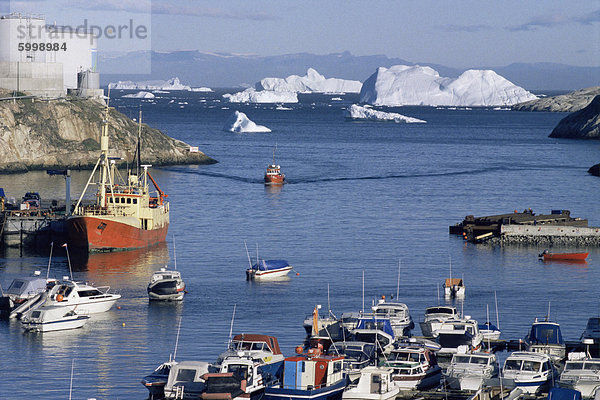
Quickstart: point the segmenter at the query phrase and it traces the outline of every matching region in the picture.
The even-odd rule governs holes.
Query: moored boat
[[[410,337],[412,329],[414,328],[414,323],[410,315],[409,310],[407,305],[403,303],[387,301],[384,296],[372,308],[373,312],[377,318],[382,317],[389,319],[396,338],[404,336]]]
[[[456,307],[452,306],[435,306],[426,308],[425,312],[424,319],[420,324],[421,329],[423,336],[428,337],[434,337],[434,332],[440,328],[444,321],[452,319],[458,319],[460,316]]]
[[[600,392],[600,359],[587,357],[585,353],[569,353],[569,358],[566,362],[562,373],[558,382],[559,386],[572,389],[578,390],[581,394],[583,398],[595,398]]]
[[[547,354],[552,360],[556,362],[564,360],[566,353],[566,346],[563,340],[559,323],[548,321],[538,321],[536,318],[525,340],[528,347],[528,351],[536,353]]]
[[[371,366],[365,368],[360,371],[360,377],[357,383],[348,387],[343,393],[342,398],[356,400],[388,400],[396,398],[400,390],[392,381],[391,376],[393,369],[384,367],[379,367]]]
[[[424,390],[439,386],[442,375],[442,370],[437,363],[437,359],[435,353],[428,346],[423,343],[415,342],[397,343],[397,348],[393,349],[387,357],[384,366],[389,367],[393,369],[392,378],[396,386],[403,390]]]
[[[165,240],[169,224],[169,203],[165,200],[167,196],[159,187],[148,171],[149,165],[140,165],[140,144],[136,153],[138,166],[137,171],[128,171],[127,180],[121,183],[117,180],[119,176],[116,167],[116,159],[109,157],[108,115],[109,109],[107,105],[100,141],[101,153],[89,179],[75,207],[72,215],[66,219],[66,228],[70,242],[75,246],[92,251],[102,251],[123,250],[147,247]],[[84,206],[82,202],[88,188],[92,183],[97,170],[99,175],[95,183],[97,190],[94,204]],[[149,181],[153,184],[154,190],[150,190]]]
[[[90,317],[87,315],[80,315],[76,313],[69,307],[61,305],[47,305],[24,313],[21,319],[21,325],[24,330],[38,332],[46,332],[81,328],[87,322]]]
[[[165,301],[178,301],[182,300],[186,292],[185,289],[185,282],[182,280],[180,272],[175,270],[167,270],[166,268],[162,268],[158,271],[154,272],[148,285],[147,289],[148,295],[150,300]]]
[[[445,297],[450,298],[464,298],[466,289],[462,278],[447,278],[444,283],[444,291]]]
[[[246,270],[246,274],[247,280],[268,280],[286,277],[293,267],[285,260],[269,260],[261,259]]]
[[[152,400],[157,399],[161,399],[165,398],[164,388],[167,382],[169,377],[169,373],[172,367],[178,363],[173,360],[169,361],[161,364],[151,373],[143,378],[142,377],[141,383],[148,389],[149,393],[149,399]]]
[[[556,371],[549,356],[544,354],[529,352],[513,352],[505,361],[502,371],[502,376],[503,380],[513,381],[515,386],[525,392],[531,394],[535,394],[545,390],[552,386],[556,375]]]
[[[105,312],[111,309],[117,300],[121,298],[121,294],[109,293],[111,287],[107,286],[96,287],[84,282],[78,282],[71,280],[65,280],[59,282],[50,290],[45,305],[59,305],[69,307],[71,310],[86,314],[100,313]]]
[[[483,336],[479,330],[477,321],[469,318],[469,316],[465,316],[465,318],[445,321],[440,328],[435,333],[436,338],[441,347],[437,355],[442,356],[449,357],[458,352],[460,346],[465,346],[468,352],[480,350],[483,340]]]
[[[582,253],[554,253],[546,250],[538,256],[544,260],[542,261],[564,261],[581,262],[585,261],[589,254],[588,252]]]
[[[452,389],[460,390],[477,391],[483,386],[486,380],[497,377],[499,372],[498,364],[495,354],[491,353],[475,352],[473,353],[458,353],[453,356],[450,365],[447,369],[445,375],[445,380]]]

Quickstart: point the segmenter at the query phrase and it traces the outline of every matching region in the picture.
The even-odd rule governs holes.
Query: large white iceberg
[[[438,72],[429,67],[397,65],[389,68],[381,67],[364,82],[360,94],[360,102],[376,105],[391,106],[414,105],[449,106],[506,106],[538,98],[535,95],[509,81],[491,70],[467,70],[456,79],[440,77]]]
[[[155,95],[149,92],[143,91],[141,91],[134,94],[128,94],[121,97],[126,98],[134,98],[147,99],[151,99],[155,98]]]
[[[138,82],[128,81],[119,81],[116,83],[109,83],[109,88],[113,89],[130,90],[175,90],[190,91],[191,87],[181,83],[178,77],[176,77],[166,81],[160,80],[154,80]]]
[[[426,121],[416,118],[408,117],[398,113],[379,111],[374,109],[369,106],[362,106],[354,104],[344,111],[346,118],[356,120],[388,121],[399,123],[425,123]]]
[[[349,80],[334,78],[326,78],[320,74],[313,68],[309,68],[305,76],[292,75],[285,78],[265,78],[255,84],[256,90],[285,91],[307,93],[359,93],[363,84],[359,81]]]
[[[223,129],[227,131],[236,133],[255,132],[272,132],[269,128],[255,123],[248,118],[244,112],[235,111],[230,117],[225,124]]]
[[[296,92],[262,90],[258,91],[253,88],[249,88],[243,91],[233,94],[224,94],[222,98],[232,103],[298,103],[298,98]]]

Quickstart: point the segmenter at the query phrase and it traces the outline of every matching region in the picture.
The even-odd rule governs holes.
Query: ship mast
[[[106,204],[106,190],[107,180],[110,180],[110,167],[108,157],[109,144],[108,129],[108,122],[109,108],[108,101],[105,110],[105,117],[103,121],[102,132],[100,140],[101,153],[100,157],[102,165],[100,171],[100,194],[98,198],[97,206],[104,207]]]

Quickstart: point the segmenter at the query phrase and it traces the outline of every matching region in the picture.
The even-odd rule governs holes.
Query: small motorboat
[[[514,352],[506,358],[502,372],[502,376],[507,385],[510,386],[510,381],[513,381],[515,386],[524,392],[530,394],[535,394],[546,389],[550,386],[552,386],[554,381],[557,377],[556,372],[550,357],[544,354],[529,352]]]
[[[437,358],[434,351],[424,342],[411,341],[397,343],[396,346],[387,357],[383,366],[389,367],[393,369],[392,378],[397,387],[404,391],[409,390],[423,390],[430,389],[439,385],[442,374],[442,370],[437,362]]]
[[[558,381],[559,388],[560,387],[578,390],[583,398],[593,398],[600,393],[600,359],[596,358],[592,358],[581,352],[571,352]]]
[[[87,315],[80,315],[74,312],[70,307],[61,305],[49,305],[28,311],[22,315],[21,322],[22,328],[27,331],[42,332],[46,332],[81,328],[87,322],[90,317]]]
[[[378,317],[380,316],[385,318],[389,318],[396,337],[404,336],[411,337],[411,331],[415,326],[409,312],[408,306],[403,303],[386,301],[385,296],[383,296],[376,305],[372,306],[373,313]]]
[[[472,319],[467,315],[465,318],[445,321],[440,328],[435,333],[436,338],[441,347],[437,355],[450,357],[458,352],[460,346],[466,346],[468,351],[476,351],[480,349],[483,341],[483,336],[479,330],[479,326],[477,321]]]
[[[447,278],[444,283],[444,293],[446,298],[464,298],[466,289],[462,278]]]
[[[458,353],[453,356],[450,365],[446,371],[445,376],[446,381],[451,388],[457,390],[462,390],[477,391],[484,385],[485,381],[498,376],[499,370],[497,360],[495,354],[491,353],[476,352],[472,353]]]
[[[544,321],[540,321],[536,318],[530,330],[529,334],[525,337],[525,342],[528,347],[528,351],[536,353],[546,354],[555,362],[559,362],[565,359],[566,353],[566,345],[562,337],[560,325],[558,323],[546,320]]]
[[[435,331],[441,327],[444,321],[454,319],[459,319],[460,315],[456,307],[452,306],[435,306],[426,308],[424,318],[420,325],[423,336],[428,337],[433,337]]]
[[[142,385],[148,389],[150,399],[161,399],[165,398],[164,388],[168,380],[170,371],[173,366],[177,364],[177,362],[173,360],[160,364],[151,374],[144,377],[141,381]]]
[[[281,185],[285,183],[285,175],[281,171],[280,165],[276,164],[275,159],[275,148],[273,154],[273,159],[272,164],[268,165],[266,171],[264,178],[264,183],[267,185]]]
[[[538,256],[544,261],[562,261],[581,262],[585,262],[585,261],[589,254],[588,252],[582,253],[553,253],[547,250],[546,250]]]
[[[120,294],[109,293],[110,287],[106,286],[95,287],[87,283],[70,280],[65,278],[63,281],[58,282],[48,293],[48,299],[45,304],[67,306],[72,310],[80,313],[89,314],[105,312],[110,310],[117,300],[121,298]]]
[[[363,400],[388,400],[395,399],[400,391],[399,387],[395,385],[391,377],[393,370],[392,368],[370,366],[360,370],[360,377],[357,384],[349,386],[342,395],[342,399]]]
[[[154,272],[148,285],[147,290],[150,300],[165,301],[182,301],[185,293],[185,284],[181,277],[180,271],[174,270],[167,270],[166,268],[162,268],[158,271]]]
[[[246,270],[246,274],[247,280],[266,280],[286,277],[293,267],[285,260],[270,260],[260,259],[258,263],[253,264],[252,267]]]

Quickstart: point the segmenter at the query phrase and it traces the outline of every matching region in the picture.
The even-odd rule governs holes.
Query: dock
[[[58,213],[50,209],[41,209],[37,210],[8,210],[0,214],[0,238],[3,246],[10,247],[34,247],[45,246],[55,240],[64,240],[66,238],[65,227],[65,217],[64,212]]]

